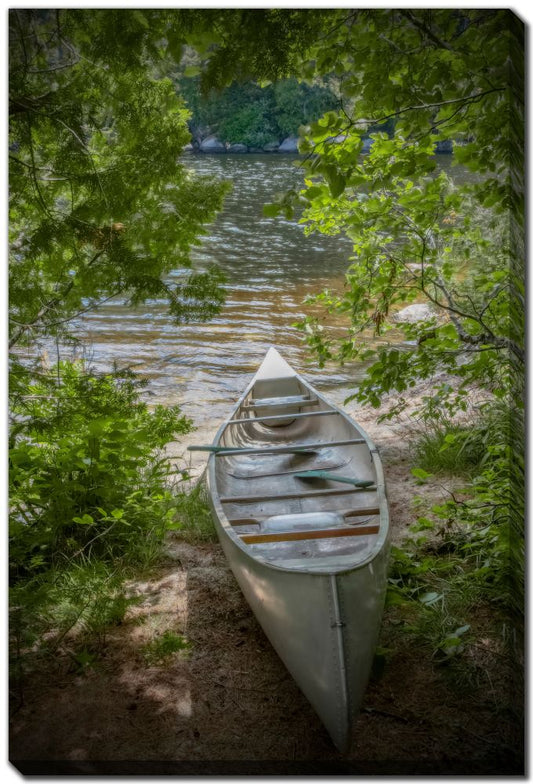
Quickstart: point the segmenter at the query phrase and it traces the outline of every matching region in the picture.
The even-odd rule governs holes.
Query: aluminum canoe
[[[292,368],[272,347],[234,409],[215,436],[206,470],[208,496],[219,538],[241,590],[275,650],[317,713],[339,751],[346,752],[352,740],[353,724],[363,700],[379,632],[385,594],[389,531],[388,509],[381,461],[375,445],[359,425],[322,396]]]

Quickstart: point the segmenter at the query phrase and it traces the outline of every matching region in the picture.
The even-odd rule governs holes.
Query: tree
[[[497,257],[501,234],[493,247],[478,224],[497,221],[498,214],[509,227],[514,259],[523,260],[520,247],[523,215],[523,27],[512,13],[500,10],[340,10],[303,12],[263,11],[250,22],[249,12],[241,12],[240,27],[233,13],[228,35],[209,55],[203,83],[215,80],[215,68],[224,61],[226,81],[251,68],[257,77],[271,78],[273,53],[283,48],[282,73],[291,72],[306,80],[330,73],[339,81],[341,111],[328,111],[322,119],[310,125],[301,145],[308,176],[304,192],[290,192],[276,210],[291,211],[296,204],[305,207],[303,219],[310,231],[345,232],[356,242],[353,262],[341,297],[325,299],[335,308],[354,315],[350,338],[342,342],[338,356],[342,361],[359,356],[355,335],[372,321],[380,331],[387,329],[393,306],[422,294],[447,317],[439,329],[449,342],[453,330],[458,350],[510,352],[514,362],[524,361],[522,302],[502,302],[509,290],[498,271],[477,267],[479,273],[495,280],[483,282],[484,304],[471,302],[450,278],[451,241],[462,263],[470,254]],[[435,147],[438,142],[453,144],[456,159],[476,174],[472,182],[460,189],[444,176],[435,177]],[[394,121],[394,137],[377,133],[369,156],[362,156],[362,136],[370,129]],[[512,270],[514,292],[524,292],[519,268]],[[325,356],[331,355],[322,336],[312,335]],[[235,31],[245,27],[244,44],[234,42]],[[345,136],[344,144],[328,144],[332,136]],[[422,325],[419,337],[427,339],[427,325]],[[422,339],[420,352],[432,346]]]
[[[221,306],[220,272],[214,269],[185,275],[182,284],[172,286],[164,276],[172,269],[191,268],[190,251],[203,228],[219,208],[226,186],[194,176],[180,163],[180,152],[189,138],[187,123],[189,114],[165,72],[168,51],[179,53],[180,19],[174,19],[173,26],[165,12],[101,10],[16,10],[10,12],[10,230],[11,236],[10,279],[11,348],[40,336],[62,334],[75,316],[120,293],[136,303],[155,296],[166,298],[177,321],[211,315]]]
[[[272,78],[272,53],[284,49],[280,72],[306,80],[331,73],[339,85],[341,108],[310,124],[300,143],[306,175],[305,190],[288,192],[279,203],[265,207],[266,214],[292,216],[297,208],[308,231],[347,234],[355,250],[341,290],[324,292],[314,299],[326,305],[326,316],[303,321],[304,336],[320,360],[369,362],[367,375],[353,396],[378,407],[385,393],[394,395],[400,409],[403,394],[442,368],[455,377],[455,383],[437,386],[427,400],[426,414],[444,409],[452,413],[463,408],[472,386],[482,387],[498,403],[501,415],[486,444],[487,460],[472,486],[472,503],[454,508],[477,542],[483,538],[479,532],[490,530],[494,549],[485,550],[500,592],[504,591],[519,628],[523,591],[524,457],[524,152],[524,26],[512,12],[500,9],[406,9],[370,10],[336,9],[313,11],[261,11],[262,35],[258,31],[260,16],[246,28],[246,43],[239,47],[230,35],[221,37],[205,67],[204,82],[209,84],[218,63],[224,62],[226,80],[251,69],[256,78]],[[435,170],[436,143],[453,148],[455,159],[472,172],[469,184],[461,185]],[[435,313],[431,318],[405,327],[394,322],[395,311],[416,300],[428,303]],[[402,329],[410,348],[401,352],[395,342],[372,352],[365,343],[369,329],[386,338],[391,329]],[[329,329],[332,314],[344,320],[345,332]],[[370,131],[373,144],[369,154],[363,154],[363,136]],[[371,132],[385,122],[390,133]],[[331,144],[331,137],[344,138],[342,144]],[[234,16],[230,30],[239,29]]]
[[[187,126],[189,113],[168,77],[190,28],[179,13],[133,10],[14,10],[10,12],[9,150],[10,168],[10,459],[10,562],[12,621],[16,676],[25,653],[37,650],[39,635],[56,633],[58,645],[72,625],[102,623],[102,607],[112,621],[116,606],[127,607],[119,587],[125,568],[151,561],[167,530],[175,526],[176,499],[169,491],[169,475],[177,476],[163,450],[167,442],[191,430],[192,423],[175,407],[149,407],[139,397],[139,382],[123,369],[102,375],[77,363],[59,362],[54,369],[22,360],[21,354],[37,359],[39,339],[64,339],[75,334],[75,317],[118,295],[136,304],[152,297],[166,299],[175,322],[212,316],[223,304],[222,275],[216,268],[193,271],[190,251],[220,207],[227,185],[192,175],[179,157],[190,137]],[[181,270],[178,284],[169,283],[170,270]]]

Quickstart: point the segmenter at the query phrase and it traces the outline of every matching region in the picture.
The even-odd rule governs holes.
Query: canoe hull
[[[346,752],[351,742],[353,722],[359,710],[370,672],[379,632],[386,588],[386,574],[389,540],[389,518],[382,467],[377,449],[364,431],[342,411],[332,405],[291,368],[273,347],[229,417],[216,434],[213,445],[218,451],[210,456],[206,472],[208,496],[219,539],[241,590],[272,645],[322,721],[339,751]]]
[[[213,514],[219,538],[234,575],[249,605],[273,647],[325,726],[335,745],[342,753],[348,750],[351,740],[353,723],[360,708],[370,672],[378,637],[385,594],[387,548],[383,548],[378,557],[364,567],[336,574],[302,573],[283,570],[260,563],[234,544]]]

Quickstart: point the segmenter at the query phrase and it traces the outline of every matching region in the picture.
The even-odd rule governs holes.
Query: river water
[[[303,346],[302,335],[293,324],[307,311],[302,301],[306,295],[342,285],[343,274],[349,262],[351,243],[341,236],[305,235],[303,226],[294,221],[263,217],[262,206],[290,187],[301,187],[304,175],[291,155],[244,155],[190,156],[185,163],[200,174],[231,181],[234,189],[226,198],[224,209],[207,231],[202,246],[195,251],[196,264],[201,267],[213,262],[219,264],[228,276],[226,305],[220,315],[207,323],[176,326],[167,314],[164,303],[156,300],[137,308],[128,307],[121,299],[105,303],[99,310],[84,316],[79,326],[85,341],[89,343],[91,363],[99,369],[109,368],[114,361],[132,368],[148,380],[147,393],[149,402],[180,405],[198,428],[196,442],[211,436],[246,386],[269,346],[275,345],[291,365],[335,402],[340,405],[361,376],[360,366],[318,368]],[[448,156],[442,156],[444,165],[449,166]]]

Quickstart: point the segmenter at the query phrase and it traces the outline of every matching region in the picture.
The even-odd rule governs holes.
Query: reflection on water
[[[290,156],[191,156],[186,162],[200,174],[232,181],[233,190],[195,257],[199,267],[215,262],[227,272],[227,302],[220,316],[207,323],[176,327],[166,313],[164,303],[155,301],[136,309],[127,307],[120,301],[107,302],[97,312],[85,315],[80,325],[92,347],[93,364],[101,368],[109,367],[114,360],[137,370],[149,381],[150,399],[155,402],[181,404],[184,412],[193,419],[201,432],[210,433],[225,416],[246,385],[270,345],[275,345],[290,363],[336,402],[341,404],[361,371],[358,367],[318,369],[306,356],[299,331],[292,324],[304,314],[302,302],[306,295],[340,283],[351,252],[351,243],[343,237],[306,236],[297,221],[267,218],[262,215],[262,206],[290,187],[301,187],[303,174]],[[443,157],[444,167],[450,166],[448,157]]]

